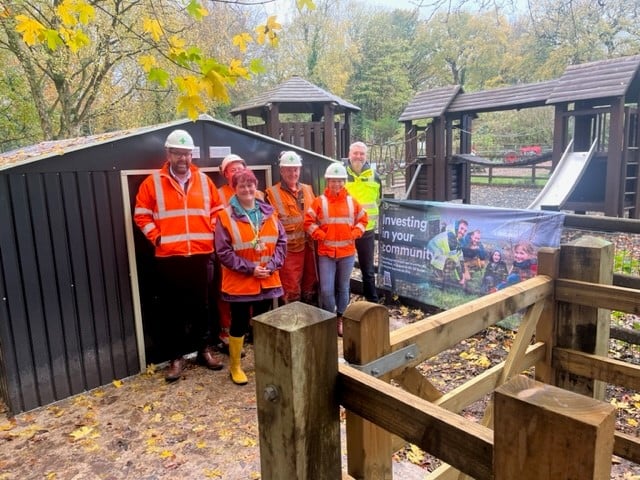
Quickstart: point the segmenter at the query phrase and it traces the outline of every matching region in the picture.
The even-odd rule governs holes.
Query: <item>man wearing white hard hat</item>
[[[304,231],[304,213],[311,205],[315,197],[311,186],[299,182],[303,159],[294,151],[283,151],[279,157],[280,176],[281,181],[266,190],[266,199],[276,210],[287,235],[287,253],[284,265],[279,272],[284,292],[284,303],[290,303],[296,301],[302,301],[309,304],[315,304],[317,285],[316,261],[313,240]]]
[[[197,168],[192,162],[193,138],[184,130],[174,130],[167,137],[165,143],[166,161],[162,168],[147,177],[137,192],[134,221],[155,248],[155,255],[160,288],[159,296],[162,328],[170,363],[164,379],[171,382],[181,377],[186,365],[185,354],[189,353],[193,344],[197,343],[199,363],[218,371],[223,365],[209,343],[210,328],[207,313],[208,275],[208,262],[214,247],[213,236],[216,215],[222,208],[217,189],[212,180]]]

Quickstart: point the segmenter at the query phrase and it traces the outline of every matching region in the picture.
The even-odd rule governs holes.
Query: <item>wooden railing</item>
[[[539,276],[468,303],[390,332],[387,308],[366,302],[356,302],[345,311],[343,346],[345,363],[338,366],[334,316],[326,312],[298,303],[285,306],[254,319],[256,375],[263,480],[282,478],[340,478],[339,404],[346,408],[347,471],[355,479],[392,479],[391,453],[407,441],[447,462],[426,478],[463,478],[458,471],[477,479],[495,479],[530,478],[607,478],[612,453],[640,464],[640,440],[614,430],[614,407],[602,401],[604,381],[636,389],[640,386],[640,367],[608,358],[608,309],[640,314],[640,291],[611,285],[612,245],[599,239],[583,238],[558,250],[542,249],[539,253]],[[450,391],[441,393],[416,367],[428,359],[517,312],[525,312],[507,359]],[[472,422],[458,415],[463,408],[493,392],[496,403],[490,402],[480,422]],[[568,477],[541,476],[539,466],[534,477],[517,470],[532,465],[546,465],[554,461],[552,472],[565,472]],[[540,438],[559,439],[568,451],[549,454]],[[526,424],[532,416],[557,415],[556,421]],[[574,407],[550,412],[550,397]],[[510,437],[515,431],[534,442],[526,448]],[[576,444],[571,437],[582,429],[592,432]],[[535,380],[519,374],[535,365]]]

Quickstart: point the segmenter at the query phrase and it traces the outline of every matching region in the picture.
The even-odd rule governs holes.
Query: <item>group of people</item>
[[[508,267],[501,249],[497,248],[492,250],[488,254],[481,240],[481,230],[477,229],[469,231],[469,222],[464,219],[460,219],[455,222],[453,230],[445,230],[435,236],[428,242],[429,262],[432,273],[432,279],[444,285],[448,282],[458,285],[468,291],[473,289],[468,288],[474,272],[478,272],[481,278],[480,294],[491,293],[537,275],[537,259],[533,245],[528,240],[520,240],[512,247],[513,257],[512,266]]]
[[[357,252],[366,301],[378,302],[374,270],[374,236],[382,187],[379,178],[366,161],[367,146],[360,141],[350,145],[348,164],[332,163],[325,171],[326,187],[323,194],[316,196],[310,186],[300,182],[302,159],[293,151],[282,152],[279,157],[280,182],[267,188],[264,195],[258,188],[258,180],[240,156],[232,154],[223,159],[219,169],[227,184],[219,188],[192,163],[193,138],[185,130],[173,130],[165,140],[166,161],[162,168],[148,176],[140,186],[136,199],[134,218],[136,224],[155,248],[162,329],[165,333],[170,359],[164,378],[170,382],[180,379],[186,366],[185,356],[197,341],[199,363],[213,370],[223,369],[220,352],[228,353],[231,380],[238,385],[245,385],[248,380],[241,366],[245,337],[249,331],[250,318],[268,311],[277,300],[280,304],[303,300],[336,314],[338,335],[342,335],[342,316],[349,302],[351,276]],[[225,348],[215,347],[219,343]]]

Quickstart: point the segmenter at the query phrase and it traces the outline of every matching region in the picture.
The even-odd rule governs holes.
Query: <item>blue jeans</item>
[[[321,308],[332,313],[343,314],[349,302],[350,288],[350,279],[354,265],[355,255],[339,258],[332,258],[327,256],[321,255],[318,260],[320,287],[320,304]]]

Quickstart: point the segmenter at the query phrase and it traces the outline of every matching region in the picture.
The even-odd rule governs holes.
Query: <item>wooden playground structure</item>
[[[585,160],[576,174],[559,179],[557,184],[572,184],[566,196],[541,208],[572,211],[576,213],[601,212],[608,216],[640,218],[639,146],[640,126],[638,119],[638,105],[640,101],[640,55],[569,66],[559,79],[549,81],[464,94],[460,86],[443,87],[419,93],[406,108],[399,120],[405,124],[405,146],[407,165],[407,189],[409,199],[441,201],[460,200],[470,202],[470,164],[483,162],[471,154],[473,121],[480,113],[548,106],[554,108],[552,167],[557,168],[563,160],[563,154],[572,143],[572,152],[587,152],[594,146],[593,155]],[[529,155],[523,162],[533,164],[549,159],[544,155]],[[418,144],[418,138],[424,138],[424,147]]]
[[[295,302],[254,319],[256,376],[262,479],[341,479],[339,406],[346,408],[346,442],[348,479],[392,479],[392,453],[408,441],[445,462],[425,479],[467,478],[504,480],[521,479],[609,479],[612,453],[640,464],[640,439],[614,430],[615,407],[603,401],[605,383],[640,389],[640,367],[607,358],[610,310],[640,313],[640,291],[612,285],[613,244],[588,235],[557,249],[542,249],[539,254],[539,276],[390,332],[386,307],[358,301],[346,310],[343,349],[346,364],[338,364],[334,316],[317,308]],[[454,389],[443,393],[416,369],[417,365],[507,317],[524,311],[515,341],[504,361]],[[469,421],[457,413],[490,393],[493,398],[480,422]]]

